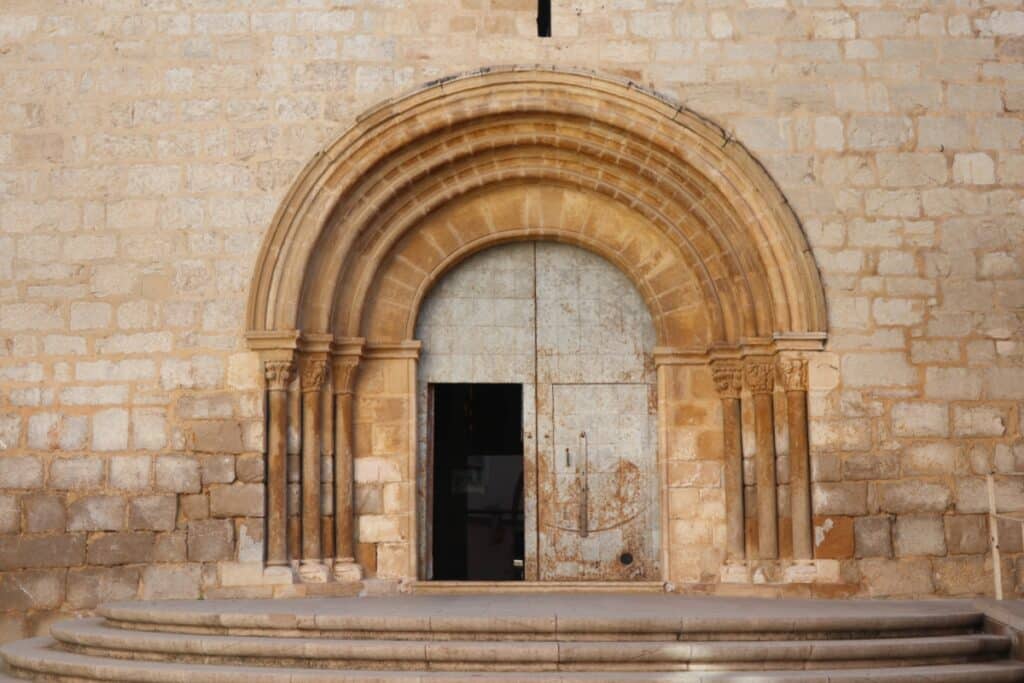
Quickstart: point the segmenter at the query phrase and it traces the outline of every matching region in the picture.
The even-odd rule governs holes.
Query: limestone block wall
[[[1020,313],[1024,303],[1024,15],[1017,0],[946,3],[896,0],[744,1],[579,0],[556,4],[553,39],[536,38],[533,0],[92,0],[7,0],[0,16],[0,641],[40,632],[52,618],[116,598],[214,595],[224,580],[222,563],[261,556],[263,413],[260,372],[242,337],[244,302],[256,250],[273,212],[303,164],[369,105],[422,82],[494,63],[540,63],[596,69],[654,87],[717,123],[758,157],[795,207],[822,273],[830,312],[829,346],[812,361],[810,408],[817,556],[839,560],[844,595],[970,595],[992,590],[985,544],[985,472],[1021,469],[1024,366]],[[407,415],[394,417],[386,397],[408,391],[416,379],[407,358],[367,359],[358,382],[381,393],[382,401],[356,406],[357,479],[368,492],[358,526],[360,559],[371,573],[396,574],[388,543],[403,544],[402,507],[387,507],[411,474],[392,471],[394,440],[414,439]],[[1007,589],[1017,586],[1020,537],[1009,525],[1004,531]],[[704,476],[699,462],[677,466],[672,505],[691,505],[687,476]],[[1001,507],[1024,510],[1024,481],[1007,479],[998,486]],[[710,402],[698,423],[713,425],[717,407]],[[693,528],[696,546],[720,532]],[[709,578],[712,567],[695,567],[691,575]],[[671,381],[709,382],[700,374]],[[698,493],[700,506],[718,503]]]

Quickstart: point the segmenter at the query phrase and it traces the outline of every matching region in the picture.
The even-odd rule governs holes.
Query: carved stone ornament
[[[747,388],[753,393],[768,393],[772,392],[774,384],[774,365],[771,360],[767,358],[761,359],[748,359],[745,364],[744,369],[744,377]]]
[[[742,367],[738,361],[717,361],[712,364],[711,369],[715,386],[718,393],[721,398],[739,398],[742,387],[743,377]]]
[[[301,383],[302,392],[315,392],[321,389],[326,378],[327,370],[327,360],[314,358],[306,360],[303,364]]]
[[[360,360],[358,356],[344,356],[340,357],[335,357],[333,365],[333,391],[337,394],[347,394],[352,392],[356,373]]]
[[[264,363],[265,371],[265,375],[268,389],[275,391],[286,391],[293,376],[294,366],[291,361],[268,361]]]
[[[787,358],[780,360],[778,365],[780,378],[786,391],[806,391],[808,386],[808,375],[807,371],[808,365],[806,359],[796,358]]]

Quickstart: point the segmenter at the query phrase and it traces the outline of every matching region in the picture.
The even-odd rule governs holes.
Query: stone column
[[[755,463],[757,495],[758,558],[763,559],[775,559],[778,555],[777,507],[776,494],[776,472],[772,391],[773,393],[774,364],[769,357],[748,358],[745,364],[745,383],[753,398],[755,427]]]
[[[353,468],[353,397],[354,381],[360,359],[361,345],[360,341],[335,345],[333,353],[333,382],[332,389],[335,395],[334,438],[335,463],[334,467],[335,489],[335,556],[333,573],[336,581],[360,581],[363,577],[362,569],[355,559],[354,541]]]
[[[813,559],[813,533],[810,488],[807,400],[807,360],[798,358],[783,358],[779,364],[780,376],[786,393],[789,440],[789,459],[792,530],[792,540],[794,559]]]
[[[287,433],[288,399],[287,392],[294,368],[292,361],[273,360],[264,363],[268,395],[267,500],[267,563],[271,566],[287,566],[289,562],[287,544]]]
[[[321,457],[321,400],[320,395],[326,375],[327,364],[325,358],[315,355],[309,355],[304,359],[301,378],[302,404],[302,504],[301,508],[302,526],[302,558],[300,568],[300,575],[303,581],[320,583],[327,581],[327,572],[321,552],[321,516],[320,493]]]
[[[738,361],[715,361],[712,365],[713,380],[722,403],[724,475],[727,534],[727,559],[732,561],[745,559],[745,530],[743,474],[742,426],[740,399],[743,378],[742,367]]]

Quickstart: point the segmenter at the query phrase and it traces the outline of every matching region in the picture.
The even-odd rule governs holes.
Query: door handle
[[[582,462],[582,475],[580,501],[579,522],[580,536],[584,538],[588,537],[588,499],[589,495],[588,466],[587,436],[585,431],[581,431],[579,436],[580,440],[580,451]]]

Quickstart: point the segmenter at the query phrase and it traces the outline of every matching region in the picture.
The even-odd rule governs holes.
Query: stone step
[[[54,681],[115,681],[145,683],[292,683],[321,683],[327,681],[375,683],[428,681],[506,683],[529,681],[607,683],[633,681],[676,683],[924,683],[1024,683],[1024,663],[1010,661],[885,669],[866,668],[839,670],[829,669],[810,671],[676,672],[485,672],[464,673],[437,671],[346,671],[287,668],[272,669],[248,666],[217,666],[174,662],[115,660],[55,650],[55,641],[49,638],[36,638],[5,645],[2,652],[16,673],[31,679]]]
[[[723,668],[738,669],[767,669],[872,666],[901,666],[990,660],[1008,653],[1011,640],[1005,636],[985,634],[867,640],[650,642],[464,641],[358,640],[293,637],[262,637],[223,635],[192,635],[113,628],[99,619],[78,619],[55,624],[50,632],[61,647],[85,654],[130,659],[167,659],[197,663],[250,663],[261,666],[287,666],[330,668],[482,670],[500,667],[528,670],[600,669],[625,671]]]
[[[261,635],[299,635],[356,638],[435,640],[756,640],[786,633],[786,638],[811,640],[953,634],[980,630],[984,614],[966,601],[894,602],[704,598],[664,595],[555,594],[529,597],[464,595],[339,598],[328,600],[217,600],[120,603],[101,607],[97,612],[118,627],[194,633]]]

